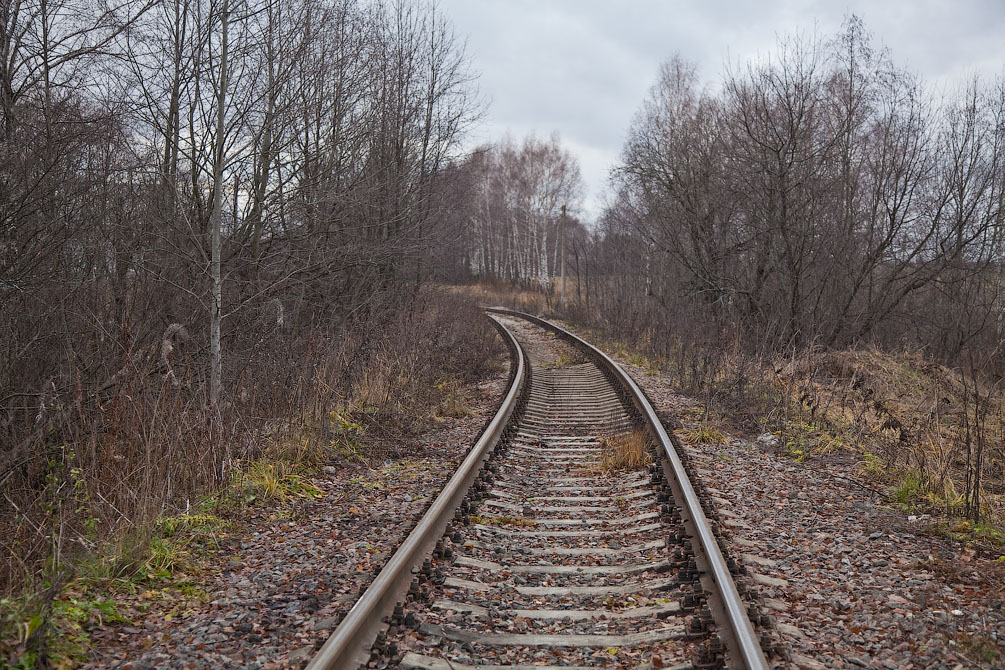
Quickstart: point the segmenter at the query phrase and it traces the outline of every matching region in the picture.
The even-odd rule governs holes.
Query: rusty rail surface
[[[308,665],[309,670],[340,670],[359,667],[367,661],[370,647],[382,626],[382,620],[405,595],[412,580],[412,568],[421,564],[444,531],[492,448],[498,441],[517,405],[525,377],[526,361],[520,345],[509,331],[499,327],[511,353],[514,369],[509,390],[496,414],[449,481],[408,536]]]
[[[713,611],[724,643],[731,655],[734,667],[752,670],[766,670],[769,665],[723,556],[712,528],[703,510],[698,496],[686,472],[677,450],[676,438],[668,434],[648,399],[632,378],[612,359],[596,347],[570,332],[548,321],[532,315],[512,310],[492,308],[487,311],[518,317],[548,329],[588,351],[595,360],[612,373],[629,395],[632,402],[641,414],[654,441],[664,451],[669,463],[669,481],[681,510],[682,519],[690,535],[698,540],[695,551],[700,567],[708,578],[715,601]]]

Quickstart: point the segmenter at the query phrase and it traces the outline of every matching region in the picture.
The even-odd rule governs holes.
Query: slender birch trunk
[[[214,151],[214,182],[213,205],[210,223],[211,280],[210,329],[210,406],[217,408],[221,389],[222,369],[221,332],[222,310],[221,239],[222,210],[223,206],[223,186],[225,118],[226,91],[227,87],[229,2],[225,1],[221,13],[221,49],[219,86],[217,92],[217,124]]]

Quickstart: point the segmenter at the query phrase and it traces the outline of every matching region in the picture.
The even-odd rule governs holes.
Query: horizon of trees
[[[1005,225],[1005,78],[984,86],[976,77],[942,100],[935,99],[920,79],[895,66],[888,52],[878,49],[859,18],[852,16],[834,39],[816,42],[794,38],[781,40],[775,57],[728,74],[719,93],[699,89],[695,67],[677,57],[668,61],[630,129],[621,166],[615,171],[616,201],[606,216],[607,231],[633,239],[646,262],[639,267],[661,267],[644,278],[647,293],[660,301],[683,302],[719,326],[735,324],[771,347],[842,346],[869,341],[891,346],[907,341],[946,361],[956,361],[969,346],[995,351],[1001,338],[1001,274]]]
[[[542,140],[531,133],[519,143],[508,137],[496,143],[478,146],[459,168],[469,176],[469,195],[465,223],[456,251],[465,270],[475,276],[512,282],[525,287],[547,288],[552,286],[561,262],[560,237],[564,234],[567,240],[574,239],[583,227],[574,214],[581,208],[584,187],[578,163],[573,155],[561,146],[558,134]]]

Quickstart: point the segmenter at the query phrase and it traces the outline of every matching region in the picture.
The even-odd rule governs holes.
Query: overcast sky
[[[849,12],[859,15],[878,43],[888,47],[896,63],[941,86],[976,73],[992,78],[1005,69],[1005,0],[687,0],[439,0],[439,8],[450,16],[459,35],[465,36],[474,69],[480,73],[479,90],[489,103],[485,119],[470,141],[493,141],[508,133],[518,140],[531,131],[543,137],[557,131],[564,145],[578,157],[587,188],[586,218],[597,213],[609,170],[617,160],[629,123],[654,81],[660,63],[676,52],[698,64],[701,77],[716,87],[726,66],[772,52],[777,36],[801,32],[826,38],[836,33]]]

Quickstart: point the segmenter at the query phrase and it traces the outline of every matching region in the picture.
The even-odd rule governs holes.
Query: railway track
[[[415,529],[308,666],[313,669],[361,667],[460,670],[471,667],[576,668],[601,667],[772,668],[763,650],[780,651],[742,565],[727,557],[710,498],[696,492],[692,472],[650,404],[632,380],[605,355],[565,331],[529,315],[492,310],[512,353],[511,389],[494,420]],[[634,454],[653,461],[625,472],[618,460]]]

